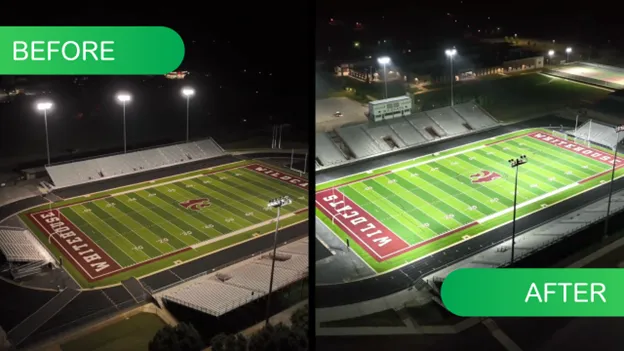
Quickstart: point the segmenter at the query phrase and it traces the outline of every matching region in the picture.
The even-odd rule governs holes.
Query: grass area
[[[65,257],[64,266],[84,288],[110,285],[132,276],[139,277],[265,234],[272,232],[275,209],[267,207],[266,200],[281,195],[289,195],[294,203],[283,208],[281,225],[286,226],[306,220],[308,212],[296,213],[307,208],[307,191],[284,179],[292,177],[285,171],[253,161],[246,161],[112,190],[55,203],[52,207],[42,206],[20,214],[25,223],[55,255]],[[257,167],[272,172],[279,172],[280,178],[258,171]],[[301,183],[308,181],[302,178]]]
[[[559,144],[555,145],[550,131],[536,129],[520,131],[458,147],[368,172],[361,173],[317,186],[317,216],[344,240],[351,238],[351,247],[377,272],[387,271],[488,231],[512,220],[515,172],[506,161],[526,154],[530,162],[521,167],[518,183],[518,217],[533,213],[571,197],[609,180],[612,158],[610,151],[600,148],[585,148],[574,151]],[[354,212],[367,220],[349,220]],[[620,168],[616,173],[616,177],[624,175],[624,169]],[[357,223],[366,223],[367,227],[357,227]],[[582,151],[588,152],[591,156],[583,155]]]
[[[605,98],[610,92],[557,78],[551,78],[538,74],[526,74],[524,75],[515,75],[497,79],[480,79],[454,84],[454,103],[460,103],[475,100],[496,118],[503,121],[517,121],[536,114],[545,113],[568,106],[577,107],[584,103],[595,102]],[[450,86],[444,86],[432,91],[415,95],[414,103],[416,110],[428,110],[450,105]]]
[[[405,325],[398,314],[394,310],[390,309],[379,312],[354,318],[320,323],[321,328],[335,328],[358,327],[404,327]]]
[[[157,315],[149,313],[141,313],[103,328],[94,332],[73,340],[61,345],[62,351],[81,351],[85,350],[96,351],[115,351],[130,350],[135,351],[148,350],[148,345],[153,337],[165,324]]]

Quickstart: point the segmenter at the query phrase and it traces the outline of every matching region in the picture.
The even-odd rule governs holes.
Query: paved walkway
[[[8,332],[8,336],[12,343],[12,344],[17,346],[55,315],[81,293],[73,289],[67,289],[58,294],[36,311],[15,327]]]

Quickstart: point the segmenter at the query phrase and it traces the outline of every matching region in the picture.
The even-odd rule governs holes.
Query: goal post
[[[566,133],[553,130],[552,133],[553,136],[561,139],[568,140],[568,135]]]

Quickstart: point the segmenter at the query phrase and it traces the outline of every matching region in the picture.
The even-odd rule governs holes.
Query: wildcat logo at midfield
[[[187,209],[191,210],[198,211],[206,207],[209,207],[211,204],[210,200],[205,198],[199,198],[201,199],[196,199],[188,200],[179,203],[181,206]]]
[[[498,173],[485,170],[482,171],[478,173],[477,173],[470,176],[472,183],[483,183],[492,181],[501,178],[501,177]]]

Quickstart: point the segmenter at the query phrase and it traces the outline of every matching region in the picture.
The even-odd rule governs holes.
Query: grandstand
[[[173,302],[188,307],[215,317],[219,317],[268,294],[272,259],[272,253],[258,257],[224,269],[216,273],[199,277],[182,284],[157,293],[155,297],[159,300]],[[304,278],[308,276],[308,239],[304,238],[281,247],[277,250],[274,275],[273,292],[278,290]]]
[[[57,165],[46,166],[47,171],[57,189],[141,172],[186,163],[217,157],[225,155],[224,150],[210,137],[204,140],[131,152],[124,154],[109,156]]]
[[[5,227],[0,227],[0,251],[10,266],[10,270],[15,280],[29,275],[38,273],[44,265],[54,261],[53,257],[47,251],[29,231],[21,228]]]
[[[425,112],[435,122],[449,135],[458,135],[463,134],[474,129],[469,126],[465,120],[450,107],[445,107],[438,109],[432,110]]]
[[[462,104],[413,114],[409,116],[365,124],[346,126],[337,129],[333,132],[321,132],[316,134],[317,156],[317,169],[322,169],[406,148],[424,144],[438,139],[457,136],[495,126],[499,123],[474,102],[469,102]],[[351,159],[345,154],[344,149],[348,149],[356,158]],[[342,143],[345,147],[341,148]]]
[[[607,211],[607,199],[603,198],[587,206],[564,215],[560,217],[524,232],[516,237],[515,252],[515,262],[544,248],[575,234],[604,219]],[[424,280],[438,282],[444,280],[449,273],[460,268],[489,268],[504,267],[510,263],[511,253],[511,240],[506,240],[481,252],[442,269],[424,278]],[[610,212],[615,213],[624,209],[624,191],[620,191],[613,194]]]
[[[609,126],[593,120],[589,120],[572,133],[572,134],[577,142],[588,141],[595,144],[614,149],[615,145],[622,140],[624,136],[616,133],[613,126]]]
[[[328,166],[336,165],[347,161],[346,156],[342,152],[337,145],[334,144],[326,133],[316,133],[316,138],[315,136],[317,158],[323,165]]]

